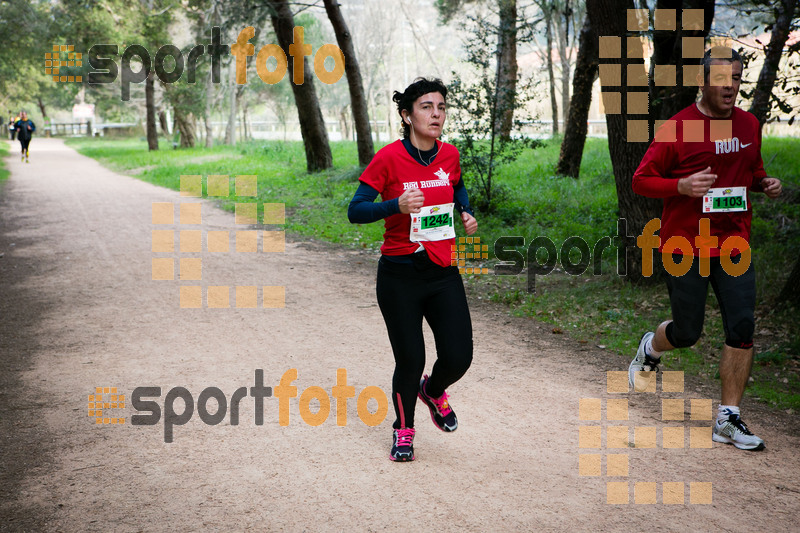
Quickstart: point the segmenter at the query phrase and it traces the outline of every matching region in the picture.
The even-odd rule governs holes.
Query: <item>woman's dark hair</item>
[[[403,138],[409,138],[410,132],[410,127],[403,119],[402,114],[402,110],[406,110],[409,114],[413,112],[413,103],[421,96],[433,92],[439,92],[445,101],[447,97],[447,88],[439,78],[429,79],[423,77],[419,77],[402,92],[395,91],[391,99],[396,103],[398,111],[401,117],[402,131]]]

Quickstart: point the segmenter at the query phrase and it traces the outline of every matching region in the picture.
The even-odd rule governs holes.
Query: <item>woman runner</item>
[[[380,149],[359,179],[360,184],[349,206],[348,216],[351,223],[368,223],[384,219],[385,231],[378,268],[376,289],[378,302],[386,324],[395,361],[392,389],[392,398],[396,414],[390,460],[403,462],[414,460],[413,440],[415,433],[414,418],[417,396],[428,406],[434,423],[441,431],[450,432],[457,430],[457,418],[449,404],[445,389],[460,379],[471,365],[473,351],[471,319],[462,281],[457,267],[451,265],[451,253],[455,240],[453,209],[457,210],[468,236],[476,232],[477,226],[461,175],[459,153],[454,146],[438,141],[445,121],[447,88],[437,79],[418,78],[402,93],[396,91],[393,96],[402,120],[403,138]],[[422,328],[423,316],[428,323],[435,337],[437,358],[430,375],[423,376],[425,361],[425,347]],[[373,203],[380,193],[382,202]]]

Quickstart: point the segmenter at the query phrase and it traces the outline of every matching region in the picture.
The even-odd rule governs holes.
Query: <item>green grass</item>
[[[10,173],[5,167],[4,161],[10,150],[10,145],[5,142],[0,142],[0,184],[9,178]]]
[[[302,143],[254,142],[203,149],[174,150],[165,141],[158,152],[149,153],[143,140],[70,139],[67,143],[113,169],[168,188],[178,189],[181,174],[258,174],[258,202],[278,202],[287,204],[286,230],[295,235],[377,250],[381,242],[382,224],[350,225],[345,212],[360,175],[354,143],[332,143],[335,168],[321,173],[307,174]],[[616,235],[617,207],[616,192],[606,140],[589,138],[586,143],[579,180],[554,176],[561,139],[548,140],[542,147],[524,152],[516,162],[500,169],[496,179],[503,192],[495,214],[488,216],[478,215],[480,239],[491,246],[499,236],[522,236],[526,244],[539,235],[552,239],[557,248],[570,236],[581,236],[592,248],[599,239]],[[800,328],[795,311],[775,306],[777,295],[800,249],[800,186],[795,169],[800,168],[800,139],[765,138],[762,152],[768,174],[784,180],[785,195],[775,202],[753,194],[754,217],[752,227],[753,260],[756,267],[758,295],[756,338],[758,353],[748,394],[776,407],[798,409],[800,404],[800,341]],[[665,286],[634,286],[616,276],[616,251],[608,247],[602,254],[602,275],[568,276],[559,267],[549,275],[536,277],[536,294],[527,294],[525,276],[465,275],[471,290],[510,306],[512,312],[552,324],[553,330],[587,343],[599,345],[619,356],[619,368],[625,368],[642,334],[671,316]],[[720,314],[712,291],[708,299],[704,335],[694,348],[672,351],[664,360],[665,367],[712,380],[718,379],[718,358],[724,340]],[[232,196],[220,200],[221,207],[232,210],[234,201],[255,201]]]

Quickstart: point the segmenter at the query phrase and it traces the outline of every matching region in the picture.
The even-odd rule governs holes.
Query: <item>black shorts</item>
[[[19,139],[20,145],[21,143],[21,148],[22,152],[23,152],[27,151],[31,140],[31,138],[26,138],[28,139]]]
[[[676,348],[692,346],[696,343],[702,332],[709,281],[719,302],[725,336],[725,342],[729,347],[745,349],[751,348],[753,344],[755,298],[756,294],[754,266],[751,262],[747,270],[739,276],[730,275],[721,264],[719,256],[710,258],[710,276],[702,277],[699,272],[700,258],[673,254],[674,263],[693,259],[691,267],[685,275],[676,277],[666,272],[673,321],[666,329],[667,339]],[[731,259],[735,265],[741,260],[741,256],[736,256]]]

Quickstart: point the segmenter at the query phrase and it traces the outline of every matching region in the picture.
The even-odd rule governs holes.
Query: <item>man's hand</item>
[[[465,211],[461,215],[462,221],[467,235],[473,235],[477,230],[478,224],[476,219],[471,215]]]
[[[710,174],[711,168],[710,166],[705,169],[689,176],[678,180],[678,193],[692,197],[701,197],[705,195],[711,187],[717,178],[717,174]]]
[[[782,191],[782,185],[779,179],[775,178],[766,177],[761,180],[761,184],[763,191],[768,197],[773,199],[778,197]]]
[[[406,190],[398,199],[399,210],[404,214],[419,213],[424,203],[424,194],[418,189],[415,188]]]

